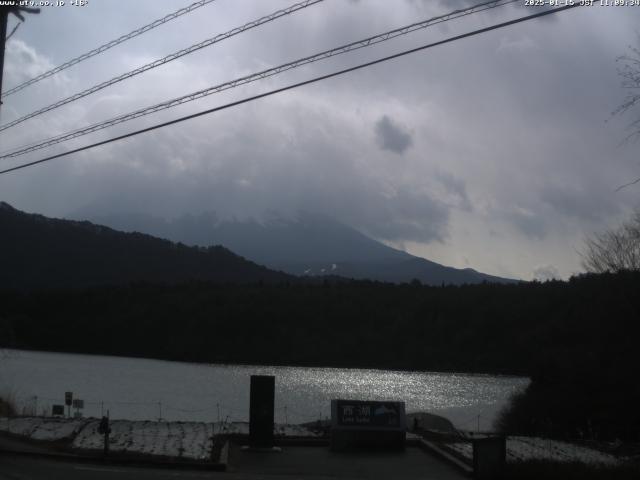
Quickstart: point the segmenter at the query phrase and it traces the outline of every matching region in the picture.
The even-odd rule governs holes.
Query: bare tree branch
[[[614,272],[625,270],[640,270],[640,209],[633,214],[630,220],[624,223],[618,228],[603,232],[585,240],[585,249],[581,254],[583,267],[589,272],[597,273]]]
[[[8,41],[14,34],[17,30],[21,24],[22,23],[17,23],[14,27],[10,33],[5,39],[5,41]]]
[[[615,192],[617,192],[627,187],[635,184],[640,183],[640,178],[638,178],[633,181],[622,185],[617,188],[616,188]]]

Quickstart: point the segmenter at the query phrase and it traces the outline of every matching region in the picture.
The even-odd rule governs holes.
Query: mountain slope
[[[261,264],[296,275],[338,275],[343,277],[395,282],[409,282],[415,279],[429,285],[493,282],[503,283],[515,281],[481,273],[471,269],[458,269],[442,265],[387,246],[370,238],[358,231],[332,219],[319,215],[302,213],[295,219],[286,219],[275,216],[260,222],[253,220],[219,220],[213,212],[196,216],[188,215],[169,221],[145,215],[133,214],[93,217],[93,220],[126,231],[140,231],[192,245],[221,244],[241,255]]]
[[[272,271],[248,261],[220,246],[204,248],[190,247],[138,233],[124,233],[91,223],[47,218],[40,215],[24,213],[0,201],[0,288],[58,288],[130,283],[139,281],[174,283],[192,280],[239,283],[263,281],[268,282],[279,282],[292,278],[284,273]]]

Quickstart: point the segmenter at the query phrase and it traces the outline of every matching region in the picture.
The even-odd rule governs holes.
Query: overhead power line
[[[38,143],[18,148],[10,153],[0,155],[0,159],[12,158],[82,136],[125,122],[196,100],[213,94],[276,75],[301,66],[383,42],[437,24],[490,9],[513,3],[521,0],[494,0],[458,10],[392,30],[290,62],[204,89],[148,107],[144,108],[95,124],[43,140]]]
[[[2,98],[6,97],[42,80],[103,52],[113,47],[173,20],[181,16],[217,0],[200,0],[188,6],[180,9],[120,37],[68,61],[25,82],[2,93]]]
[[[283,87],[226,104],[155,125],[115,137],[44,158],[39,160],[19,165],[0,171],[0,175],[50,161],[59,158],[131,137],[188,120],[213,113],[303,86],[331,78],[368,67],[441,45],[509,26],[581,6],[578,2],[570,5],[543,11],[537,13],[469,32],[415,48],[407,50],[348,68]]]
[[[47,106],[26,115],[8,123],[0,126],[0,132],[10,128],[32,118],[40,115],[90,95],[110,86],[160,66],[204,48],[220,42],[226,39],[298,11],[323,1],[324,0],[307,0],[293,5],[287,8],[282,9],[233,29],[227,32],[220,34],[154,61],[108,80]]]

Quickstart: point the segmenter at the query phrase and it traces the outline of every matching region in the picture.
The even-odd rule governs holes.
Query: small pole
[[[2,8],[0,11],[0,92],[1,94],[3,80],[4,62],[5,46],[8,17],[9,12],[8,8]],[[0,99],[0,104],[2,103]]]
[[[100,422],[98,430],[99,433],[103,434],[103,453],[105,457],[108,455],[109,449],[109,435],[111,430],[109,420],[109,411],[107,411],[107,416],[103,416]]]
[[[109,420],[110,414],[109,410],[107,410],[107,427],[105,431],[104,444],[104,455],[107,456],[109,451],[109,440],[110,428],[110,424]]]

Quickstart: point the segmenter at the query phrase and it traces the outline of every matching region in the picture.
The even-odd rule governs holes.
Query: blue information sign
[[[338,425],[343,426],[373,427],[399,427],[401,423],[401,415],[404,413],[400,402],[359,401],[349,400],[337,400],[337,421]]]

